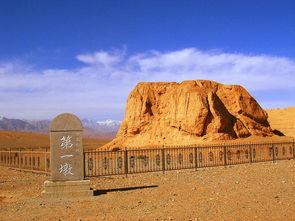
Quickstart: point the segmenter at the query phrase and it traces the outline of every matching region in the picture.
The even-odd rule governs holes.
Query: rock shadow
[[[107,194],[109,192],[125,191],[137,190],[139,189],[154,188],[158,187],[158,185],[152,185],[148,186],[144,186],[132,187],[120,188],[108,189],[104,189],[94,190],[94,196],[102,195],[103,194]]]
[[[285,136],[285,134],[280,131],[276,129],[275,130],[274,128],[273,133],[279,136]]]

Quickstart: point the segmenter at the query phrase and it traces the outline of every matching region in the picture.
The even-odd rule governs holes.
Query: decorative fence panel
[[[97,174],[104,175],[110,175],[123,174],[125,173],[125,169],[127,164],[125,160],[125,152],[121,151],[103,151],[99,152],[95,151],[90,151],[92,152],[86,151],[88,152],[84,152],[84,162],[85,176],[97,176]]]
[[[188,148],[182,147],[180,148],[172,148],[162,149],[162,154],[164,158],[163,163],[162,170],[168,170],[185,169],[196,168],[196,161],[195,156],[196,152],[196,148],[186,147]]]
[[[121,150],[117,151],[84,151],[84,168],[86,177],[110,175],[114,175],[163,171],[186,169],[195,169],[207,167],[222,166],[260,162],[282,160],[295,159],[295,142],[287,142],[285,143],[235,144],[186,147],[170,148],[148,149]],[[42,151],[19,151],[6,150],[0,151],[0,166],[15,168],[22,170],[50,173],[50,153],[46,149]]]
[[[29,151],[13,150],[7,151],[0,151],[0,166],[15,168],[22,170],[31,171],[50,173],[50,152],[47,152],[47,150],[41,151],[35,151],[33,150]]]

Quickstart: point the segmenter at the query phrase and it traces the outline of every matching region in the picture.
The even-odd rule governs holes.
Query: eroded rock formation
[[[243,87],[236,85],[226,85],[211,81],[201,80],[194,81],[185,81],[181,83],[169,82],[139,83],[130,94],[127,101],[125,117],[115,139],[105,147],[112,149],[115,148],[135,147],[178,145],[190,145],[206,140],[226,140],[247,137],[252,135],[263,136],[273,136],[272,131],[267,120],[267,113],[261,108],[257,102]]]

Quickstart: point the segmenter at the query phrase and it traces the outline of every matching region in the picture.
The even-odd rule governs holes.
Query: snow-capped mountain
[[[85,129],[91,129],[95,131],[102,132],[111,132],[118,131],[119,127],[120,129],[121,121],[112,120],[98,121],[97,122],[90,120],[85,119],[83,120],[82,121],[83,125]]]
[[[110,127],[119,128],[122,122],[123,121],[110,120],[106,120],[104,121],[97,121],[96,123],[102,126]]]

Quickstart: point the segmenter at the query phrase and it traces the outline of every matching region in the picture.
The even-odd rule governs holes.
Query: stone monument
[[[66,113],[59,115],[53,119],[50,125],[50,148],[51,154],[50,158],[51,176],[51,180],[45,181],[44,184],[44,190],[41,195],[48,198],[67,197],[79,197],[92,196],[93,192],[90,188],[90,181],[84,179],[84,171],[83,152],[82,137],[83,129],[81,121],[73,114]]]

